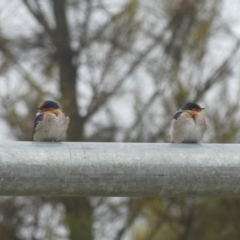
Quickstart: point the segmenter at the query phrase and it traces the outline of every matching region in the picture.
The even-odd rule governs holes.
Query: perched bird
[[[171,139],[172,143],[195,143],[199,142],[202,138],[207,126],[206,124],[205,117],[202,113],[201,111],[206,108],[201,108],[198,104],[189,102],[191,103],[186,103],[174,116],[171,125],[170,131]]]
[[[36,115],[34,123],[33,136],[33,141],[59,141],[65,136],[67,128],[68,128],[69,121],[69,117],[67,117],[56,102],[48,100],[43,102],[38,109],[39,109],[39,111]]]

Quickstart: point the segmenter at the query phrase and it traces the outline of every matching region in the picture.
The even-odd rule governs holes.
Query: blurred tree
[[[239,39],[227,22],[221,19],[222,1],[167,0],[146,2],[138,0],[113,1],[89,0],[53,0],[49,1],[24,0],[13,3],[3,2],[0,6],[0,13],[9,8],[7,19],[1,22],[0,33],[1,113],[2,120],[6,121],[15,137],[20,140],[30,140],[31,136],[35,111],[40,102],[50,98],[59,101],[71,120],[67,141],[110,141],[169,142],[168,129],[173,113],[187,101],[204,102],[210,130],[206,133],[205,141],[216,142],[239,142],[240,124],[238,120],[240,105],[237,97],[240,90],[236,62],[239,56]],[[26,198],[18,205],[19,197],[0,201],[0,228],[3,239],[69,239],[74,240],[103,239],[162,239],[239,239],[239,233],[237,221],[239,200],[205,199],[186,198],[182,199],[170,198],[136,198],[130,199],[92,198]],[[219,53],[217,45],[223,46],[221,39],[228,41],[230,46],[223,53]],[[53,230],[65,227],[63,234]],[[53,223],[47,222],[49,210]],[[17,22],[13,22],[14,14],[20,17]],[[53,221],[58,212],[63,216]],[[228,124],[225,117],[229,115]],[[227,206],[231,211],[227,212]]]

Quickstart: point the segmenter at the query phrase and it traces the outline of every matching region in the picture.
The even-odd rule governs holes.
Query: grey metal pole
[[[50,143],[24,142],[0,142],[0,195],[16,195],[67,196],[190,196],[214,196],[233,197],[240,196],[240,145],[234,144],[229,145],[217,144],[173,144],[151,143]]]

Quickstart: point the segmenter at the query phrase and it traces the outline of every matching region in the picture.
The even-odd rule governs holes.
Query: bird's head
[[[193,111],[200,112],[204,109],[206,109],[199,106],[199,105],[195,103],[190,102],[188,103],[187,103],[183,106],[181,108],[182,111],[188,110]]]
[[[46,111],[51,111],[56,110],[61,108],[59,106],[56,102],[49,100],[45,101],[40,105],[40,107],[38,109],[43,112]]]

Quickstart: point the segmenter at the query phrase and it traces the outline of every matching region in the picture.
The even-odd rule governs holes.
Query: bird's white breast
[[[53,113],[50,113],[44,114],[42,122],[40,123],[38,128],[37,128],[35,133],[34,136],[33,135],[35,141],[57,141],[61,140],[64,136],[68,127],[69,122],[69,118],[65,116],[65,114],[61,112],[61,113],[57,115]]]
[[[173,142],[177,143],[186,142],[198,142],[201,140],[206,128],[205,117],[201,114],[196,118],[189,117],[189,113],[183,112],[176,121],[176,118],[172,121],[170,133],[172,141]]]

